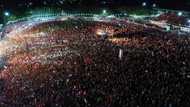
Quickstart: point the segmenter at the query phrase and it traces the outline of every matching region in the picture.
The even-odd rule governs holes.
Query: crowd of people
[[[156,20],[160,20],[158,21],[164,20],[168,21],[166,22],[174,25],[186,25],[187,21],[187,17],[186,17],[182,15],[180,15],[180,16],[173,12],[167,12],[169,13],[164,13],[159,16],[156,18],[154,19]]]
[[[33,27],[22,32],[23,35],[28,35],[29,38],[25,38],[20,44],[22,48],[17,50],[11,56],[6,58],[6,64],[0,71],[0,106],[5,107],[174,107],[189,106],[190,104],[189,88],[190,68],[190,37],[186,36],[180,36],[166,32],[162,32],[151,28],[147,28],[130,23],[122,23],[121,25],[103,22],[93,22],[81,20],[63,21],[64,22],[52,21],[40,24]],[[114,31],[114,35],[108,36],[108,38],[102,39],[96,33],[96,29],[101,29]]]

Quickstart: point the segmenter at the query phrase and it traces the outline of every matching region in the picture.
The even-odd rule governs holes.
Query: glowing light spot
[[[107,12],[107,10],[103,10],[103,14],[106,14]]]
[[[178,12],[178,16],[182,16],[184,14],[182,12]]]
[[[147,5],[145,1],[144,3],[143,1],[142,6],[146,6]]]
[[[4,15],[6,16],[10,16],[10,13],[9,12],[5,12]]]

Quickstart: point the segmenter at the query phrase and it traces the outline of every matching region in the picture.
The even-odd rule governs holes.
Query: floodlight
[[[190,23],[190,19],[186,22]]]
[[[142,6],[146,6],[147,5],[145,1],[144,3],[143,1]]]
[[[6,11],[7,12],[4,12],[5,17],[6,16],[10,16],[10,13]]]
[[[103,10],[103,14],[106,14],[107,12],[107,10]]]
[[[178,16],[182,16],[183,13],[182,12],[178,12]]]
[[[156,7],[156,6],[155,2],[152,6],[155,7]]]

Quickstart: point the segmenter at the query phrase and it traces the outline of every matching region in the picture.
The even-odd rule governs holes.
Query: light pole
[[[10,15],[11,14],[7,11],[5,11],[3,17],[3,21],[4,23],[2,24],[6,25],[8,19],[7,19]]]

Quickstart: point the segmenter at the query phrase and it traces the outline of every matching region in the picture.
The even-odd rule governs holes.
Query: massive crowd
[[[52,21],[37,25],[22,32],[22,34],[28,36],[28,38],[21,38],[20,48],[6,58],[6,65],[0,70],[0,106],[5,107],[181,107],[190,106],[189,80],[190,76],[189,69],[190,71],[190,38],[188,35],[180,36],[166,32],[163,32],[156,29],[148,28],[129,23],[122,24],[118,26],[117,24],[101,22],[93,22],[78,20],[73,20],[71,21],[58,22]],[[97,29],[101,29],[114,31],[114,35],[109,36],[103,39],[95,34]]]
[[[179,16],[179,15],[173,12],[166,12],[168,13],[164,13],[154,19],[156,20],[160,20],[158,21],[163,20],[167,21],[167,23],[174,25],[186,25],[187,21],[187,17],[183,16],[184,15]]]

